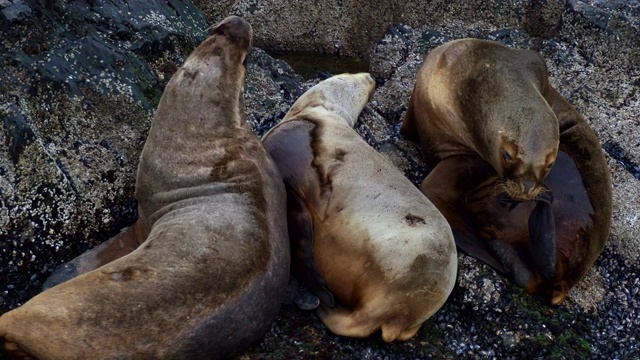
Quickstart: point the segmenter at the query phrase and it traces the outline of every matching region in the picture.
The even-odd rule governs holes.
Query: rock
[[[462,24],[474,24],[478,27],[487,28],[511,28],[520,27],[533,35],[545,38],[553,36],[561,23],[561,16],[566,2],[560,0],[530,1],[519,0],[511,2],[497,1],[455,1],[451,2],[433,1],[412,1],[394,0],[390,1],[344,0],[294,1],[279,0],[275,1],[237,0],[216,1],[198,0],[196,2],[212,21],[220,20],[226,12],[242,16],[252,23],[261,24],[255,31],[255,44],[269,50],[313,51],[322,53],[352,56],[366,56],[390,25],[400,23],[415,27],[425,24],[432,26],[450,25],[452,21],[451,14],[455,14],[455,22]]]
[[[189,2],[173,1],[169,3],[161,1],[127,3],[118,1],[94,2],[68,2],[6,1],[1,2],[0,31],[0,59],[4,65],[0,70],[0,114],[3,130],[0,134],[0,260],[0,308],[3,312],[20,304],[38,292],[40,284],[57,266],[112,235],[136,218],[136,209],[133,194],[137,160],[146,136],[152,113],[162,92],[162,88],[176,67],[201,39],[207,26],[201,13]]]

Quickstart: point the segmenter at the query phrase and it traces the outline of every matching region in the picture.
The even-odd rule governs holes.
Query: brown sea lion
[[[283,177],[288,196],[289,233],[292,244],[294,271],[322,301],[318,312],[321,319],[332,332],[343,336],[366,337],[381,328],[384,341],[406,340],[414,336],[422,324],[442,306],[454,286],[457,269],[457,255],[451,230],[443,216],[394,165],[366,143],[352,128],[374,89],[374,81],[368,73],[336,75],[314,86],[299,98],[282,121],[263,138],[263,144],[276,163]]]
[[[270,326],[281,305],[289,274],[289,251],[286,223],[286,193],[276,167],[246,123],[242,98],[246,68],[245,63],[252,36],[251,26],[241,18],[229,17],[213,29],[212,35],[197,47],[167,85],[155,116],[140,159],[136,186],[140,223],[119,237],[126,245],[147,237],[135,250],[107,264],[46,290],[22,306],[0,317],[0,335],[10,356],[28,356],[43,359],[199,359],[225,358],[238,354],[260,339]],[[136,234],[139,225],[143,234]]]
[[[513,280],[529,292],[546,294],[553,305],[561,303],[572,286],[583,277],[602,250],[609,235],[612,210],[611,179],[603,153],[595,134],[584,119],[549,83],[546,65],[540,54],[530,50],[515,50],[494,42],[472,39],[462,39],[445,44],[429,53],[420,69],[401,131],[409,138],[419,139],[425,159],[432,170],[420,188],[442,212],[452,226],[458,247],[463,251],[510,275]]]

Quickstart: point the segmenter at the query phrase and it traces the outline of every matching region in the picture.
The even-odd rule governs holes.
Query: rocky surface
[[[118,1],[84,2],[1,0],[0,5],[0,116],[2,123],[0,134],[0,297],[0,308],[3,312],[20,304],[38,292],[41,281],[59,265],[104,240],[135,219],[135,204],[132,198],[138,156],[142,148],[154,109],[164,85],[176,67],[203,37],[207,26],[203,16],[191,2],[172,1],[124,2]]]
[[[297,1],[278,0],[272,1],[246,0],[227,0],[221,1],[195,0],[196,5],[203,9],[209,20],[216,23],[229,13],[242,16],[250,22],[262,25],[255,29],[255,44],[270,50],[280,50],[311,51],[332,54],[355,56],[368,56],[372,47],[385,33],[388,26],[395,23],[402,23],[412,26],[427,24],[431,26],[449,26],[453,23],[462,24],[470,24],[478,28],[508,28],[519,27],[536,36],[552,36],[560,25],[565,1],[559,0],[531,1],[519,0],[507,2],[498,0],[482,1],[445,1],[437,0],[417,1],[395,0],[331,0]]]
[[[332,335],[313,314],[287,304],[263,341],[242,357],[249,358],[636,358],[640,357],[640,235],[640,122],[640,3],[636,1],[560,1],[412,2],[317,1],[313,2],[264,1],[194,1],[207,15],[203,15],[190,1],[76,1],[0,0],[0,115],[3,127],[0,136],[0,313],[20,305],[38,292],[41,283],[57,266],[112,235],[135,219],[135,203],[132,198],[136,163],[157,101],[167,80],[206,33],[207,26],[233,12],[251,20],[258,45],[268,49],[309,50],[366,57],[379,86],[355,128],[373,146],[386,155],[417,185],[426,174],[416,144],[400,138],[398,130],[422,55],[450,39],[476,37],[499,41],[515,48],[534,48],[546,58],[553,84],[588,119],[601,140],[613,175],[614,213],[611,239],[591,272],[571,292],[566,303],[558,307],[547,306],[475,260],[460,254],[458,284],[444,307],[424,325],[416,337],[405,343],[384,344],[377,333],[367,339],[349,339]],[[259,135],[280,121],[297,96],[319,79],[303,79],[286,63],[255,47],[250,56],[245,96],[248,118]]]

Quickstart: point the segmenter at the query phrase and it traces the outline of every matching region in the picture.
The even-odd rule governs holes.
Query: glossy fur
[[[583,277],[602,250],[609,235],[612,209],[610,174],[597,138],[582,116],[549,85],[545,62],[539,55],[529,50],[514,50],[497,43],[473,39],[464,39],[451,42],[433,50],[426,58],[418,74],[416,84],[402,128],[405,136],[419,140],[425,157],[432,170],[420,188],[442,212],[452,226],[458,247],[463,251],[510,275],[513,280],[529,292],[546,294],[552,304],[559,304],[564,300],[570,288]]]

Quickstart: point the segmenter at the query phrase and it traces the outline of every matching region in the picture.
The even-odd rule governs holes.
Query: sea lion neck
[[[258,171],[252,159],[262,150],[251,141],[253,135],[245,119],[242,99],[246,69],[245,64],[248,48],[249,30],[223,26],[193,52],[167,85],[157,110],[139,162],[136,189],[136,199],[155,204],[140,210],[149,217],[161,208],[163,203],[175,203],[183,197],[191,196],[182,189],[202,188],[215,181],[219,184],[252,181],[258,176],[220,178],[219,174],[233,173],[230,169],[242,169],[248,173],[254,173]],[[206,195],[212,194],[224,187],[214,186]],[[229,34],[235,33],[235,41]]]

